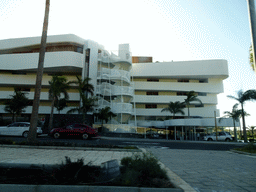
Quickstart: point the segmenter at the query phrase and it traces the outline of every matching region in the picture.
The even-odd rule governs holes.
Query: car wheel
[[[28,136],[28,131],[26,131],[21,135],[25,138],[29,137]]]
[[[89,137],[90,136],[86,133],[84,133],[83,135],[82,133],[82,138],[83,140],[87,140]]]
[[[230,139],[228,138],[225,139],[226,142],[230,142]]]
[[[57,133],[54,133],[53,137],[56,139],[60,138],[60,133],[56,132]]]
[[[212,140],[214,139],[210,138],[206,141],[214,141]]]

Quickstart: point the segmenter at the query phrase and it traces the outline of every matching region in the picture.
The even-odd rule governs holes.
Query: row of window
[[[189,83],[191,81],[188,79],[178,79],[177,82]],[[150,82],[159,82],[159,79],[155,78],[148,78],[147,81]],[[206,79],[203,79],[199,80],[199,83],[208,83],[208,80]]]
[[[151,92],[146,92],[146,95],[159,95],[159,92],[149,91]],[[176,92],[176,95],[179,96],[186,96],[188,92]],[[198,93],[198,96],[207,96],[207,94],[205,93]]]
[[[149,109],[152,108],[157,108],[157,104],[145,104],[145,108]],[[193,105],[197,108],[200,107],[204,107],[204,105],[198,104]]]

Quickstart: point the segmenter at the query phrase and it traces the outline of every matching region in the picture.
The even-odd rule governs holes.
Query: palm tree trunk
[[[189,103],[188,106],[188,118],[190,118],[190,114]]]
[[[242,112],[242,116],[243,128],[244,142],[247,143],[247,135],[245,123],[244,110],[243,104],[241,103]]]
[[[233,118],[234,128],[234,132],[235,138],[235,142],[237,142],[237,135],[235,123],[235,120]]]
[[[37,141],[36,139],[37,133],[37,129],[38,113],[40,100],[41,86],[42,79],[43,75],[44,57],[45,57],[46,45],[47,36],[48,26],[48,21],[50,4],[50,0],[46,0],[46,4],[44,20],[42,36],[41,41],[41,46],[39,54],[39,60],[37,73],[35,91],[33,105],[31,117],[29,133],[28,136],[27,141],[31,143],[35,143]]]
[[[54,97],[51,104],[51,112],[50,116],[48,129],[48,133],[50,133],[51,129],[52,131],[53,123],[53,117],[54,107],[55,97]]]

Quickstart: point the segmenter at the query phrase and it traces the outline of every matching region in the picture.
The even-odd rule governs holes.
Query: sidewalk
[[[105,162],[110,160],[117,159],[120,165],[121,158],[131,156],[135,153],[139,153],[146,152],[142,147],[141,152],[136,152],[124,150],[116,149],[81,148],[79,147],[75,148],[61,147],[51,147],[43,148],[23,146],[19,146],[15,147],[6,145],[0,145],[0,163],[11,163],[34,164],[44,164],[48,165],[53,164],[60,164],[65,161],[65,156],[70,157],[71,161],[75,161],[79,159],[83,158],[85,164],[91,163],[93,165],[101,165],[101,163]],[[187,192],[195,192],[195,190],[183,180],[179,176],[173,172],[162,163],[160,161],[160,165],[167,170],[168,175],[172,182],[173,183]]]

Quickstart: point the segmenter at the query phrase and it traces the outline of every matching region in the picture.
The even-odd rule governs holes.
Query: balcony
[[[134,93],[133,87],[129,86],[118,86],[112,85],[108,83],[102,83],[101,85],[97,85],[96,89],[96,93],[102,95],[109,96],[113,96],[124,95],[133,97]]]
[[[97,76],[98,79],[104,79],[109,80],[107,79],[116,80],[122,80],[128,82],[126,83],[130,83],[130,72],[123,70],[110,69],[106,68],[101,68],[101,71],[98,71]]]

